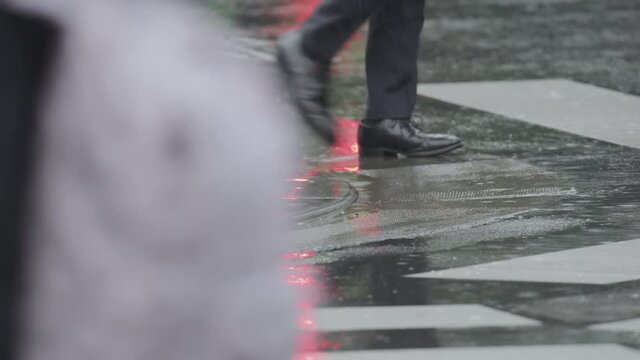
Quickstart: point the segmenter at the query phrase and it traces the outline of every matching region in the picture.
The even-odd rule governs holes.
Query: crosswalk
[[[636,148],[640,148],[640,97],[631,95],[565,79],[545,79],[541,80],[499,81],[433,84],[419,84],[418,93],[423,96],[494,114],[583,136],[612,143]]]
[[[523,346],[472,347],[458,348],[407,349],[399,350],[353,351],[307,354],[301,354],[294,360],[516,360],[537,360],[541,359],[548,360],[634,360],[640,359],[640,352],[615,344],[590,344],[586,345]]]
[[[440,305],[369,307],[352,307],[319,309],[315,311],[316,329],[320,331],[349,331],[372,330],[412,329],[427,329],[431,328],[446,329],[465,329],[479,327],[507,327],[538,326],[541,322],[480,305],[470,304],[460,304],[458,305]]]
[[[640,239],[556,252],[458,268],[420,273],[408,276],[416,278],[428,278],[451,279],[505,281],[581,284],[603,285],[629,281],[640,280]]]
[[[435,84],[420,84],[418,91],[420,95],[458,105],[606,142],[640,149],[640,97],[626,94],[564,79]],[[586,285],[598,287],[618,286],[622,283],[640,281],[640,238],[623,241],[492,262],[407,275],[407,278],[429,280],[456,280],[473,282],[490,281],[529,283],[533,286]],[[312,329],[321,332],[334,332],[385,331],[426,329],[463,331],[486,328],[527,331],[545,326],[542,321],[478,304],[447,304],[442,305],[386,306],[323,308],[314,310]],[[341,351],[299,354],[296,360],[505,360],[517,359],[582,360],[610,359],[623,360],[640,359],[640,351],[619,344],[607,343],[592,344],[482,346],[429,348],[419,349],[406,348],[398,349]],[[640,318],[580,327],[590,334],[603,331],[640,333]],[[396,203],[444,202],[450,198],[433,190],[433,184],[439,182],[430,182],[431,193],[405,194],[391,199]],[[381,228],[386,229],[389,225],[383,223]],[[500,195],[491,193],[492,199]]]
[[[525,257],[479,265],[408,275],[414,278],[517,281],[603,285],[632,280],[640,280],[640,239]],[[545,325],[538,320],[476,304],[444,304],[439,305],[385,306],[365,306],[315,309],[312,316],[313,324],[309,329],[321,332],[349,332],[427,329],[441,330],[468,330],[482,328],[507,329],[534,329]],[[297,360],[471,360],[534,359],[581,360],[612,359],[623,360],[640,359],[640,351],[617,344],[573,344],[569,345],[543,345],[451,347],[416,349],[395,349],[306,353],[298,355]],[[590,330],[640,333],[640,318],[594,325],[584,328]]]
[[[601,324],[593,325],[589,328],[596,330],[615,331],[625,331],[636,332],[640,333],[640,318],[633,319]]]

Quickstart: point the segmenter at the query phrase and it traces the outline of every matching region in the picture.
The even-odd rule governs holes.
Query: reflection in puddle
[[[306,356],[315,356],[307,354],[322,351],[333,351],[338,350],[342,347],[339,342],[328,340],[321,336],[317,329],[314,311],[319,303],[323,301],[322,295],[332,293],[328,286],[329,283],[326,272],[322,266],[316,265],[292,265],[286,266],[286,280],[287,284],[295,288],[299,299],[302,299],[297,303],[298,319],[297,324],[300,331],[298,337],[297,342],[296,355],[295,359],[310,359]],[[293,256],[292,259],[307,259],[316,255],[311,253],[301,253],[297,256]],[[314,360],[318,357],[312,357]]]
[[[358,122],[347,119],[336,119],[334,123],[336,131],[336,140],[327,153],[327,155],[322,161],[315,164],[303,164],[301,168],[306,169],[304,173],[286,181],[291,185],[289,193],[282,198],[285,200],[299,200],[306,187],[315,185],[313,179],[319,176],[328,175],[335,173],[351,173],[358,174],[360,170],[359,150],[357,140]]]

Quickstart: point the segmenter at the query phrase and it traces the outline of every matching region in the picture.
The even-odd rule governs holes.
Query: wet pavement
[[[421,83],[455,83],[450,93],[443,94],[437,86],[424,85],[417,105],[424,119],[417,119],[428,131],[455,133],[465,140],[465,149],[441,157],[425,159],[360,159],[355,141],[356,122],[365,100],[361,35],[355,37],[335,63],[333,88],[338,140],[330,149],[306,132],[301,132],[301,160],[298,173],[289,181],[292,191],[284,197],[296,221],[290,254],[286,254],[288,282],[302,292],[299,359],[640,359],[640,239],[640,136],[633,133],[640,123],[640,40],[640,2],[636,0],[430,0],[427,5],[420,61]],[[273,2],[259,13],[245,14],[240,25],[252,36],[244,40],[248,54],[269,62],[271,38],[308,14],[309,6],[305,1]],[[489,82],[509,80],[507,89],[483,88]],[[533,94],[524,80],[546,80]],[[548,79],[560,79],[564,90],[553,90]],[[489,91],[486,102],[476,100]],[[528,94],[524,103],[517,94]]]

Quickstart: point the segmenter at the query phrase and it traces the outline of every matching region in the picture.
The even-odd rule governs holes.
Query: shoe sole
[[[415,152],[408,153],[397,150],[385,148],[360,148],[360,156],[367,157],[387,157],[396,156],[399,154],[409,157],[431,157],[441,155],[448,153],[452,151],[463,147],[463,143],[458,143],[449,146],[427,151]]]

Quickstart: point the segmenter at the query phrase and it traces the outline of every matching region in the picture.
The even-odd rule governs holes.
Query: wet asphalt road
[[[601,344],[606,357],[640,358],[640,271],[632,259],[640,259],[640,244],[633,243],[622,253],[607,245],[624,244],[640,237],[640,149],[600,141],[596,130],[587,137],[420,96],[418,107],[424,118],[422,125],[431,132],[455,133],[465,140],[465,149],[439,158],[359,160],[354,146],[355,122],[364,104],[364,79],[362,71],[362,39],[355,39],[337,61],[334,84],[334,112],[339,118],[339,141],[329,149],[304,134],[304,161],[291,185],[292,193],[285,197],[298,221],[293,232],[294,243],[287,257],[289,282],[307,296],[302,308],[300,350],[347,354],[344,359],[373,358],[359,350],[410,349],[454,349],[481,347],[489,352],[486,358],[502,358],[495,346],[515,346],[514,358],[536,359],[544,355],[529,345]],[[568,79],[632,95],[640,95],[640,0],[430,0],[427,7],[420,62],[421,82],[472,82],[492,80]],[[410,325],[402,316],[403,306],[444,306],[444,312],[461,304],[474,304],[512,317],[513,323],[495,324],[496,316],[471,311],[463,322],[454,324],[451,316],[425,318],[424,324]],[[430,273],[508,260],[502,272],[482,278],[484,269],[478,267],[438,278]],[[259,14],[243,26],[262,20],[252,31],[271,35],[282,23],[282,17]],[[547,356],[560,359],[588,358],[596,350],[578,347],[576,351]],[[367,326],[357,325],[360,306],[371,310],[363,317],[377,319]],[[612,355],[603,344],[623,344],[626,355]],[[547,255],[563,251],[566,256],[554,264]],[[414,359],[405,353],[389,352],[389,358]],[[426,358],[455,358],[450,354],[434,353]],[[615,271],[624,280],[604,279]],[[480,359],[479,355],[466,354],[459,359]],[[518,324],[517,319],[533,320],[533,325]],[[561,280],[570,272],[580,280]],[[348,307],[346,315],[331,311]],[[335,317],[346,319],[338,327]],[[639,124],[640,114],[630,114]],[[426,277],[406,277],[426,273]]]

